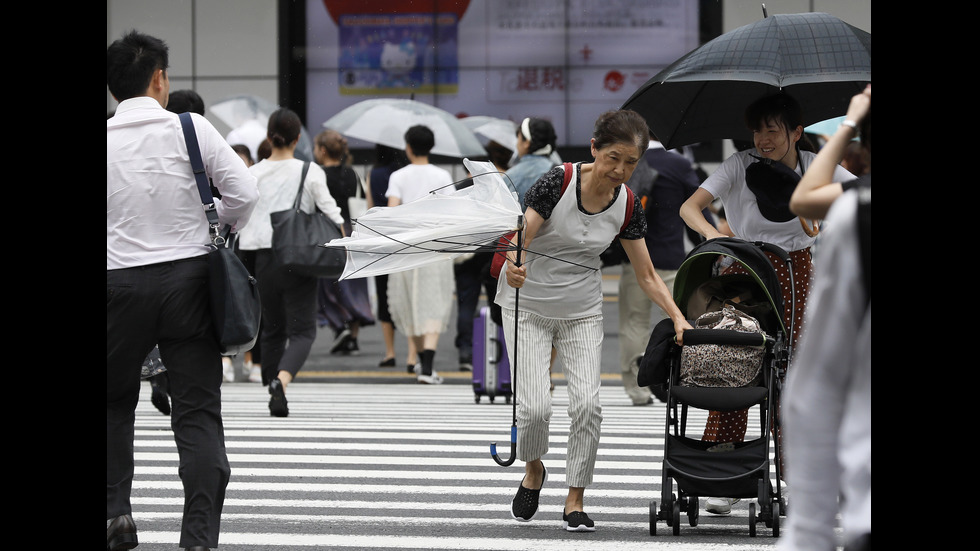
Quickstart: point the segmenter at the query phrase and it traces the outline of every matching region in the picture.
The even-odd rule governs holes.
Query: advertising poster
[[[366,99],[380,97],[412,98],[444,109],[460,117],[476,115],[519,121],[528,116],[547,118],[557,128],[559,146],[586,146],[596,117],[603,111],[618,108],[641,85],[667,65],[698,46],[699,3],[680,0],[456,0],[307,0],[308,122],[312,132],[319,131],[321,123],[343,108]]]

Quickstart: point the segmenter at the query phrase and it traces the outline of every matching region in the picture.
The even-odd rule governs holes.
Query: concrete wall
[[[278,1],[267,0],[107,0],[107,45],[133,28],[164,40],[170,48],[170,70],[171,90],[193,89],[201,95],[207,107],[225,97],[240,94],[250,94],[278,102]],[[209,115],[209,119],[223,134],[231,129]],[[107,90],[107,113],[114,111],[116,103]]]

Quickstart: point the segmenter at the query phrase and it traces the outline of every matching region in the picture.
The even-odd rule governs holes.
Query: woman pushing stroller
[[[788,207],[789,199],[797,182],[816,157],[804,135],[801,106],[793,98],[783,92],[759,99],[745,110],[745,122],[753,137],[753,149],[737,152],[723,162],[681,207],[680,214],[687,225],[708,239],[724,237],[700,212],[718,197],[722,200],[729,225],[735,237],[749,241],[761,241],[775,245],[790,253],[793,277],[782,262],[773,262],[778,277],[782,284],[785,328],[792,333],[785,336],[791,347],[802,333],[805,306],[813,270],[811,248],[819,231],[818,223],[792,214]],[[710,412],[702,439],[720,443],[744,441],[747,425],[747,410],[731,412]],[[737,498],[708,498],[706,511],[717,514],[728,514]],[[834,181],[847,181],[854,177],[841,166],[834,168]],[[728,270],[739,270],[739,265],[735,264]]]

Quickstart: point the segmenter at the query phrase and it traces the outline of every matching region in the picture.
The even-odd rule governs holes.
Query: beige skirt
[[[452,260],[448,259],[432,264],[407,271],[389,274],[387,291],[388,307],[393,321],[397,329],[407,336],[419,336],[430,333],[443,333],[447,330],[453,307],[455,294],[455,279]]]

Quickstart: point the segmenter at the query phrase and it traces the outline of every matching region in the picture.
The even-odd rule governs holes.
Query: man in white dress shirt
[[[107,119],[107,550],[130,549],[138,544],[130,497],[134,474],[133,450],[135,413],[140,393],[141,363],[157,343],[169,375],[172,404],[172,427],[180,458],[179,467],[185,499],[180,548],[197,550],[218,547],[219,522],[230,469],[225,449],[221,410],[222,362],[209,311],[208,261],[209,230],[178,116],[165,109],[169,96],[168,49],[162,40],[132,31],[107,48],[107,85],[114,98],[120,102],[113,117]],[[203,116],[192,115],[206,171],[221,195],[215,206],[221,225],[244,226],[258,198],[257,184],[240,158]]]

